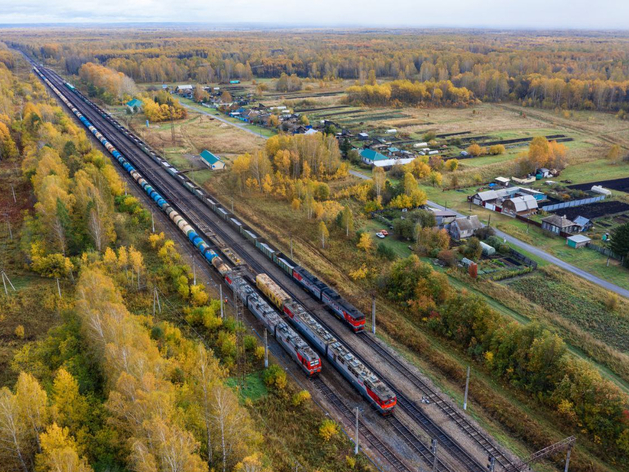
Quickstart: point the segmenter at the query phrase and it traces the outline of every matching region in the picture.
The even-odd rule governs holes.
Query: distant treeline
[[[316,80],[341,79],[357,80],[363,86],[372,70],[378,80],[387,79],[442,83],[450,80],[454,88],[464,88],[482,101],[520,100],[528,105],[605,110],[629,109],[629,39],[623,35],[612,37],[603,33],[540,35],[525,33],[479,34],[438,32],[427,34],[356,33],[340,35],[336,33],[296,33],[288,35],[270,32],[144,31],[119,30],[103,32],[76,30],[59,35],[55,31],[16,30],[3,33],[8,44],[23,46],[40,59],[63,66],[68,73],[76,74],[84,62],[96,62],[118,70],[139,82],[162,82],[193,81],[205,83],[234,79],[279,78],[283,73]]]

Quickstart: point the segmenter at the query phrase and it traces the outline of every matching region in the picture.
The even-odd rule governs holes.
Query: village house
[[[565,216],[559,216],[555,214],[548,217],[542,219],[542,229],[549,231],[556,234],[565,233],[575,233],[579,232],[580,228],[579,226]]]
[[[175,89],[175,93],[177,93],[181,95],[191,95],[193,92],[194,87],[189,84],[185,84],[187,85],[178,85]]]
[[[207,150],[203,150],[200,154],[202,161],[209,167],[213,170],[221,170],[225,168],[225,163],[217,156]]]
[[[390,156],[386,156],[372,149],[364,149],[360,151],[360,155],[362,160],[365,164],[370,165],[377,167],[390,167],[394,165],[402,165],[407,164],[413,161],[415,157],[411,155],[410,157]]]
[[[449,226],[449,231],[451,235],[454,240],[459,240],[466,239],[473,236],[476,230],[480,229],[482,225],[477,215],[473,215],[469,216],[456,218]]]
[[[534,196],[530,195],[524,195],[522,196],[518,196],[505,199],[502,204],[502,213],[514,217],[517,215],[524,216],[535,214],[538,210],[538,203]]]
[[[434,214],[437,227],[442,228],[450,224],[455,220],[457,215],[454,211],[448,210],[441,210],[430,208]]]

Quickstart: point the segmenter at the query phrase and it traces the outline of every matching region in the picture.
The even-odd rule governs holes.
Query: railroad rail
[[[391,465],[396,471],[403,472],[414,472],[411,468],[405,464],[389,446],[384,443],[376,436],[372,432],[363,421],[359,419],[359,431],[372,448],[383,456]],[[310,378],[310,382],[319,390],[328,401],[332,405],[349,421],[354,421],[355,417],[353,412],[350,409],[334,391],[318,377]]]
[[[432,404],[436,404],[450,419],[456,423],[458,427],[474,440],[485,452],[496,460],[496,464],[506,470],[511,469],[515,464],[502,452],[493,445],[483,433],[462,414],[454,408],[445,400],[437,392],[418,376],[408,368],[386,349],[381,346],[370,334],[363,332],[361,335],[367,344],[397,370],[423,394]]]
[[[204,227],[210,229],[205,223],[210,223],[214,232],[219,235],[232,249],[238,250],[239,254],[254,271],[267,273],[293,297],[293,292],[275,278],[262,264],[249,254],[244,245],[233,238],[217,222],[213,221],[213,214],[203,201],[193,196],[181,185],[172,185],[173,177],[162,169],[149,154],[149,148],[132,133],[118,129],[112,124],[113,120],[101,109],[87,100],[83,101],[76,94],[63,94],[94,123],[100,127],[102,132],[107,134],[107,138],[129,158],[133,164],[141,168],[145,175],[171,202],[176,203],[185,214],[194,216],[194,223],[205,222]],[[484,468],[446,433],[421,411],[421,409],[405,396],[396,391],[402,407],[414,421],[432,437],[436,437],[445,449],[470,472],[476,472]],[[60,90],[64,90],[64,80],[54,72],[44,68],[49,78]],[[330,326],[313,313],[314,317],[334,335],[341,339]],[[382,378],[386,379],[380,372],[361,359],[368,366]],[[391,363],[390,356],[384,355],[386,361]],[[298,300],[303,300],[303,297],[294,297]],[[387,378],[388,385],[392,383]],[[481,434],[476,430],[476,434]]]

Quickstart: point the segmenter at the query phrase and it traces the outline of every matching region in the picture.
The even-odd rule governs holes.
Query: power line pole
[[[357,405],[356,409],[355,430],[355,452],[354,450],[355,455],[358,455],[359,449],[359,408]]]
[[[17,202],[14,187],[12,184],[11,187],[14,203],[16,203]]]
[[[155,227],[154,218],[154,214],[152,210],[151,213],[151,217],[152,229],[152,233],[155,233]]]
[[[223,295],[222,286],[223,285],[219,284],[219,288],[220,304],[220,311],[221,319],[225,318],[224,317],[223,299]]]
[[[264,334],[264,350],[265,348],[264,355],[264,366],[266,370],[268,367],[268,345],[267,334],[267,330],[265,327]]]
[[[193,268],[193,285],[195,286],[197,285],[196,272],[196,260],[194,256],[192,256]]]
[[[13,290],[13,291],[17,291],[16,290],[9,278],[4,270],[2,270],[1,275],[4,287],[5,293],[8,297],[8,293],[7,282]]]
[[[376,332],[376,299],[375,295],[372,295],[372,332],[375,336]]]
[[[470,377],[470,373],[471,369],[469,365],[467,368],[467,374],[464,399],[463,409],[466,411],[467,407],[468,399],[469,385]]]
[[[62,297],[60,286],[60,283],[59,278],[56,278],[56,283],[57,285],[59,298],[61,299]]]
[[[438,463],[438,458],[437,451],[438,443],[437,439],[433,439],[431,443],[431,451],[433,454],[433,461],[432,472],[436,472],[437,471]]]

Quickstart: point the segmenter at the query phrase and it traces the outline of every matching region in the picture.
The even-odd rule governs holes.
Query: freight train
[[[159,163],[172,175],[180,180],[187,190],[210,206],[212,210],[249,240],[256,248],[277,265],[310,294],[325,305],[334,315],[347,325],[355,332],[363,331],[365,326],[365,318],[364,314],[330,287],[307,270],[300,266],[278,250],[269,242],[257,235],[255,231],[241,221],[214,199],[207,197],[205,192],[199,188],[184,175],[166,161],[161,159],[151,150],[142,144],[140,140],[121,125],[107,113],[95,105],[90,103],[106,119],[141,146],[143,150]],[[66,82],[66,87],[87,102],[80,92],[73,86]]]
[[[381,414],[386,415],[390,414],[396,406],[397,400],[396,396],[387,385],[372,372],[343,345],[324,328],[298,303],[292,298],[266,274],[257,274],[256,279],[256,285],[276,307],[286,314],[298,331],[328,359],[341,373]]]
[[[278,313],[258,295],[252,286],[236,270],[232,270],[194,229],[146,180],[98,130],[92,123],[75,108],[72,103],[35,67],[34,70],[54,92],[71,110],[89,131],[94,135],[155,203],[179,229],[198,250],[203,256],[223,277],[236,294],[250,310],[258,318],[277,340],[278,342],[300,366],[308,376],[313,376],[321,372],[321,361],[318,355],[294,330],[283,321]]]
[[[291,339],[282,345],[302,366],[310,376],[321,371],[321,363],[316,353],[305,344],[297,341],[298,335],[292,336],[284,335],[291,329],[280,318],[272,315],[272,310],[239,273],[231,268],[199,237],[191,226],[146,182],[140,174],[64,96],[36,68],[35,70],[42,78],[99,140],[122,166],[137,181],[143,179],[143,188],[156,203],[167,209],[169,217],[212,264],[244,304],[265,324],[281,343],[286,339]],[[389,415],[396,406],[397,398],[390,388],[385,384],[303,308],[282,291],[264,289],[263,293],[281,310],[285,313],[294,325],[359,391],[383,415]],[[157,156],[154,152],[142,145],[143,149],[169,173],[180,179],[189,191],[202,200],[217,214],[229,224],[234,227],[272,261],[326,305],[357,332],[364,329],[364,315],[325,284],[276,249],[209,196],[175,168]],[[108,120],[121,131],[139,144],[140,140],[101,109],[90,103]],[[68,87],[87,102],[75,88]],[[224,254],[232,251],[228,248],[222,248]],[[260,284],[265,288],[271,284]],[[287,344],[295,349],[290,349]]]

